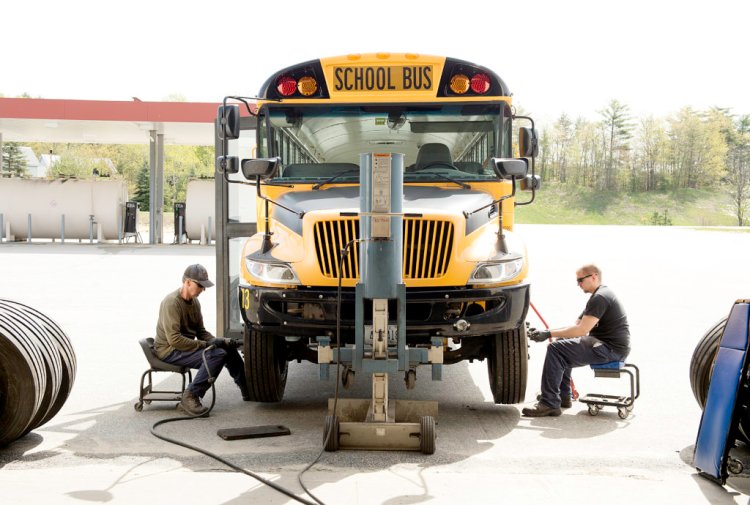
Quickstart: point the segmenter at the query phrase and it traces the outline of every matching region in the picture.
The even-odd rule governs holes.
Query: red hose
[[[544,325],[545,329],[549,330],[549,326],[534,305],[530,302],[531,307],[537,316]],[[579,394],[575,387],[573,379],[571,378],[570,383],[572,395],[573,400],[577,400],[579,398]]]
[[[549,330],[549,326],[533,304],[533,303],[530,302],[530,305],[533,310],[537,316],[545,326],[545,329]]]

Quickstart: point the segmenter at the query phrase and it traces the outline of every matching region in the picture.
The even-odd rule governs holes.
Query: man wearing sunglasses
[[[225,365],[240,390],[244,399],[249,399],[244,369],[244,363],[231,339],[215,337],[205,329],[201,308],[198,297],[205,289],[214,285],[209,279],[206,269],[198,263],[187,267],[183,275],[181,287],[165,297],[161,303],[154,347],[158,358],[168,363],[184,366],[199,370],[184,392],[178,407],[190,415],[204,415],[208,409],[203,406],[200,401],[210,386],[208,374],[203,359],[203,353],[206,347],[214,346],[206,352],[206,361],[213,378],[216,379]]]
[[[541,398],[534,408],[523,408],[522,415],[530,417],[559,416],[562,408],[572,407],[571,390],[571,373],[573,367],[617,361],[624,361],[630,351],[630,338],[628,321],[624,309],[611,289],[602,284],[600,269],[592,264],[581,267],[576,273],[577,284],[584,292],[591,294],[584,310],[573,326],[541,331],[530,329],[528,333],[529,339],[540,342],[555,338],[548,346],[541,381]]]

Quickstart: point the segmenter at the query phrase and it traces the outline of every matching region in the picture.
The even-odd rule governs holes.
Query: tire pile
[[[724,317],[706,331],[693,352],[690,365],[690,383],[695,398],[701,409],[704,409],[707,399],[711,376],[728,318]],[[739,433],[741,440],[750,443],[750,413],[744,412],[739,419]]]
[[[30,307],[14,301],[0,299],[0,397],[0,448],[8,444],[44,424],[57,414],[67,399],[74,383],[76,371],[76,360],[74,351],[69,339],[56,323],[42,313]]]

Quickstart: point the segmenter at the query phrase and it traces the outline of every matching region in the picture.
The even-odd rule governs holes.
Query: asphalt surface
[[[559,418],[524,419],[519,406],[499,406],[492,404],[484,361],[445,366],[442,382],[432,382],[427,370],[419,372],[416,390],[407,391],[400,377],[391,377],[391,398],[439,401],[437,450],[433,456],[404,452],[344,451],[326,453],[301,479],[321,501],[329,504],[500,503],[748,503],[750,470],[721,487],[698,476],[690,461],[701,413],[691,393],[687,369],[696,343],[711,325],[728,314],[735,299],[750,298],[750,233],[666,227],[525,226],[516,227],[528,244],[533,303],[550,326],[564,326],[574,321],[587,299],[575,284],[575,269],[585,262],[596,262],[627,309],[634,338],[630,361],[641,367],[641,394],[629,419],[621,420],[613,408],[592,417],[578,401]],[[155,403],[135,412],[140,374],[148,367],[136,340],[153,334],[160,300],[178,285],[186,264],[202,262],[214,278],[214,247],[2,243],[0,247],[0,297],[26,303],[52,317],[66,331],[76,350],[79,368],[73,392],[59,414],[48,423],[0,451],[0,486],[3,503],[71,504],[88,502],[185,504],[294,503],[289,498],[198,453],[158,440],[148,431],[154,422],[177,415],[172,403]],[[217,404],[210,417],[158,427],[161,433],[201,446],[304,497],[297,475],[320,454],[326,402],[334,393],[334,380],[320,382],[315,365],[292,363],[284,401],[278,404],[244,403],[225,371],[217,382]],[[290,436],[225,442],[215,434],[221,428],[280,424],[291,428]],[[587,367],[573,373],[580,394],[624,392],[624,382],[596,378]],[[537,392],[546,344],[532,344],[526,403],[531,405]],[[208,329],[215,329],[215,293],[211,289],[200,296]],[[370,382],[359,377],[353,389],[341,393],[343,397],[369,398]],[[750,453],[742,446],[733,453],[750,469]],[[173,385],[175,377],[159,374],[159,385]],[[542,324],[533,314],[528,320],[538,327]]]

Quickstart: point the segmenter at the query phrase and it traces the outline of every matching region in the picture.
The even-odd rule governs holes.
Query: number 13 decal
[[[249,310],[250,308],[250,290],[241,288],[240,291],[241,306],[243,310]]]

